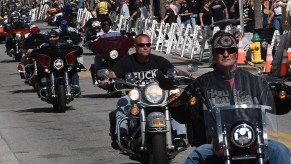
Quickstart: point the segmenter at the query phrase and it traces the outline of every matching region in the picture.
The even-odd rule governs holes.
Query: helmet
[[[67,30],[68,24],[67,20],[62,20],[60,24],[60,28],[62,32],[66,32]]]
[[[31,34],[36,34],[40,32],[40,30],[36,25],[34,28],[33,26],[30,30]]]

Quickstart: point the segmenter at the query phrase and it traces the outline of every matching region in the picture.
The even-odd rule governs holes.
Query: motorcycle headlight
[[[15,36],[15,40],[21,40],[21,34],[16,34]]]
[[[151,103],[157,103],[162,102],[160,101],[164,98],[164,94],[163,90],[156,84],[154,83],[149,85],[145,88],[145,92],[144,92],[146,100],[150,102]]]
[[[54,68],[58,70],[62,69],[64,66],[64,61],[61,59],[56,59],[53,63]]]
[[[137,101],[139,98],[140,97],[139,92],[137,89],[132,89],[129,93],[128,95],[131,101]]]
[[[112,50],[112,52],[111,50],[109,54],[111,59],[116,59],[118,56],[118,51],[116,50]]]
[[[231,140],[233,144],[239,147],[247,147],[251,145],[254,142],[255,138],[255,134],[254,130],[250,125],[243,123],[242,124],[236,125],[231,131]]]

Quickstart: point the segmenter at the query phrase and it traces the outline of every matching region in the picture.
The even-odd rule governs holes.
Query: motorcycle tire
[[[65,85],[61,84],[58,84],[57,89],[57,98],[55,103],[54,104],[54,108],[57,112],[62,113],[64,113],[66,110],[66,100]]]
[[[159,164],[168,164],[169,162],[167,156],[167,151],[166,138],[166,134],[164,133],[157,133],[155,134],[150,134],[149,142],[149,146],[146,159],[144,159],[142,163]]]

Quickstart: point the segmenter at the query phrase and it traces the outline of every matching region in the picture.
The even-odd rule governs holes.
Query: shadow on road
[[[16,63],[16,61],[14,60],[4,60],[0,61],[0,63]]]
[[[108,94],[85,94],[87,95],[82,95],[78,98],[117,98],[113,96]]]
[[[13,94],[22,93],[32,93],[36,91],[33,89],[21,89],[19,90],[9,91]]]
[[[36,108],[32,108],[24,109],[16,111],[16,112],[21,113],[31,112],[32,113],[60,113],[56,111],[52,108],[54,107],[41,107],[43,108],[38,107]],[[68,106],[67,109],[67,111],[72,110],[76,110],[76,109],[70,106]]]

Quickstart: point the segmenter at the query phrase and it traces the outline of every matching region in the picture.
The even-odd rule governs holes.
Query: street
[[[76,99],[68,105],[69,107],[68,111],[64,113],[55,113],[51,104],[49,104],[39,99],[31,86],[24,84],[24,80],[20,78],[17,68],[18,63],[14,62],[12,58],[6,55],[5,50],[5,45],[0,43],[0,107],[0,163],[9,164],[102,164],[138,163],[121,154],[116,150],[112,149],[110,145],[111,142],[109,134],[109,120],[108,116],[109,112],[115,109],[117,98],[108,97],[105,91],[93,86],[89,71],[80,73],[80,84],[82,93],[81,97]],[[288,115],[278,116],[278,124],[280,141],[285,144],[291,150],[291,115],[289,111]],[[185,70],[188,62],[184,60],[179,60],[163,53],[156,53],[169,59],[173,64],[182,69]],[[84,65],[88,70],[94,59],[89,50],[84,48]],[[182,163],[188,155],[194,148],[189,148],[188,150],[180,153],[171,163]],[[199,71],[195,74],[200,75],[211,70],[210,68],[199,68]],[[44,23],[39,23],[40,29],[51,29]]]

